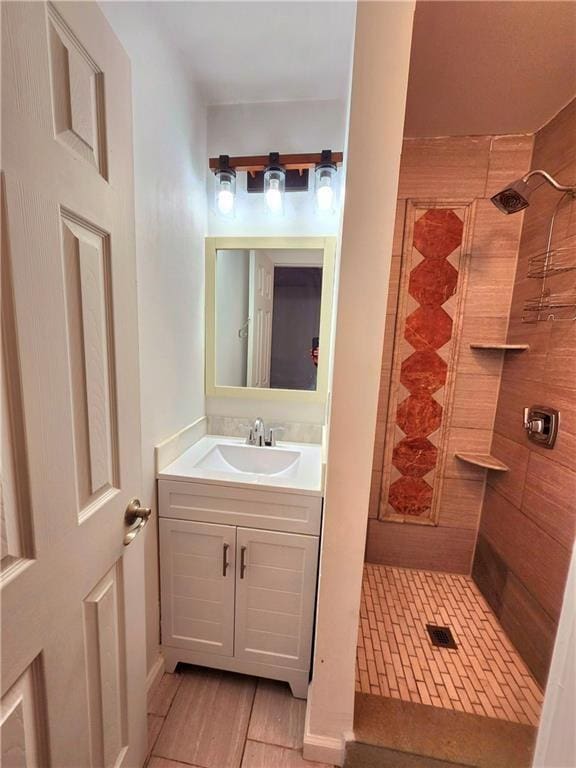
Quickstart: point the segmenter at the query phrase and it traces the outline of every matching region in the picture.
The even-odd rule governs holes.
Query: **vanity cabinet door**
[[[317,573],[318,537],[243,528],[237,528],[236,581],[235,657],[276,666],[283,666],[295,669],[309,669]]]
[[[162,641],[163,645],[228,656],[233,655],[234,621],[234,596],[236,528],[231,526],[167,519],[160,519],[160,547],[162,610]]]

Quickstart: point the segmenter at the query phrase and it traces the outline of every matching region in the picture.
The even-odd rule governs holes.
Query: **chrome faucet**
[[[276,447],[276,434],[285,430],[281,427],[273,427],[268,430],[268,438],[266,435],[266,430],[264,422],[261,417],[257,417],[254,422],[249,431],[249,434],[246,440],[247,445],[263,447],[265,446]]]
[[[246,441],[248,445],[259,446],[265,446],[266,442],[264,421],[261,417],[257,417],[250,429],[249,435]]]

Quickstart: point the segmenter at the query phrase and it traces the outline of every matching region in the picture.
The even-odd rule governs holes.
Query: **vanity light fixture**
[[[244,172],[248,175],[245,190],[248,194],[264,194],[267,210],[276,215],[283,213],[285,192],[308,192],[313,170],[315,175],[314,196],[318,213],[333,212],[335,208],[337,188],[335,181],[338,166],[343,163],[343,153],[324,150],[316,153],[283,154],[272,152],[267,155],[231,157],[225,155],[209,158],[209,167],[216,177],[216,191],[215,207],[220,214],[228,218],[234,215],[236,178],[237,172]]]
[[[335,178],[337,171],[337,166],[332,158],[332,150],[323,150],[321,154],[321,159],[315,168],[315,192],[316,206],[319,212],[324,213],[328,213],[334,211],[335,195]]]
[[[266,203],[269,210],[273,213],[279,215],[283,213],[286,178],[286,171],[284,167],[280,165],[279,153],[273,152],[269,154],[269,163],[264,172],[264,191]]]
[[[234,217],[236,190],[236,171],[230,167],[230,159],[228,155],[220,155],[218,159],[218,168],[214,171],[216,180],[215,187],[215,202],[218,212],[223,216],[230,218]]]

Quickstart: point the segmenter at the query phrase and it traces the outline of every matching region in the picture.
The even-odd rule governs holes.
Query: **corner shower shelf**
[[[526,351],[530,349],[529,344],[508,344],[486,343],[470,343],[470,348],[476,350],[519,351]]]
[[[509,471],[509,467],[499,460],[489,454],[456,452],[455,456],[462,461],[487,469],[496,471],[505,472]]]

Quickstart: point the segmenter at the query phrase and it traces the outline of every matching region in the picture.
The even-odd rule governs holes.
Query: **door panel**
[[[310,659],[312,628],[316,586],[318,547],[318,537],[241,528],[237,528],[237,571],[235,637],[235,657],[299,669],[308,669]],[[246,568],[242,569],[242,551]]]
[[[236,531],[235,527],[162,518],[160,522],[160,541],[162,604],[162,643],[209,653],[229,656],[233,655],[235,557]]]
[[[130,65],[128,59],[95,2],[37,3],[2,3],[3,218],[2,261],[2,390],[2,445],[2,727],[9,734],[1,753],[8,766],[11,743],[27,766],[113,766],[117,768],[141,765],[146,751],[143,542],[141,536],[126,550],[123,545],[127,502],[141,490],[138,349],[135,276]]]
[[[249,310],[247,386],[269,388],[270,382],[273,299],[274,277],[274,265],[271,259],[264,253],[260,251],[250,251]]]

